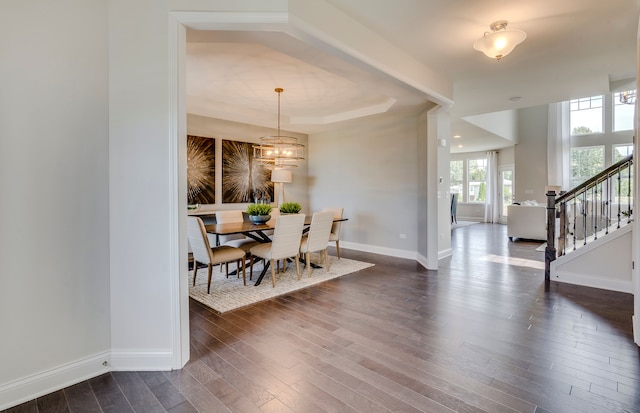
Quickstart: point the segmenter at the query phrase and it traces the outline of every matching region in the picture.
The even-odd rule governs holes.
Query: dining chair
[[[250,249],[260,243],[241,234],[234,234],[232,235],[220,235],[219,237],[220,245],[229,246],[239,248],[245,251],[246,258],[251,259]],[[227,210],[223,211],[216,211],[216,223],[220,224],[233,223],[242,223],[244,219],[242,210]]]
[[[310,277],[312,273],[312,269],[310,257],[312,252],[320,252],[321,256],[325,263],[327,272],[329,271],[328,244],[331,232],[333,221],[333,211],[325,211],[323,212],[317,212],[313,214],[309,230],[302,238],[300,246],[300,251],[305,257],[305,265]]]
[[[270,215],[271,217],[269,221],[267,221],[267,224],[274,226],[278,216],[280,216],[280,212],[279,208],[272,208]],[[265,230],[262,232],[270,238],[273,236],[273,230]]]
[[[305,215],[303,214],[292,214],[290,215],[281,215],[277,217],[273,235],[272,242],[258,245],[253,247],[250,251],[252,255],[263,259],[266,266],[268,259],[271,270],[272,286],[275,287],[275,264],[276,260],[285,260],[288,258],[295,258],[296,272],[300,280],[299,254]],[[250,278],[253,270],[253,259],[250,265]]]
[[[338,260],[340,258],[340,250],[339,246],[341,226],[342,222],[334,222],[332,225],[331,233],[329,238],[329,242],[335,242],[337,253]],[[343,216],[343,212],[344,208],[324,208],[323,211],[333,211],[333,219],[341,219]]]
[[[457,193],[452,193],[451,196],[451,223],[457,223],[457,212],[458,198],[459,194]]]
[[[241,261],[242,267],[243,282],[246,286],[246,268],[244,258],[246,254],[242,249],[229,246],[219,246],[211,247],[204,224],[199,217],[187,217],[187,226],[188,240],[193,253],[194,263],[194,272],[193,285],[195,285],[198,267],[198,263],[207,264],[208,268],[208,280],[207,293],[210,293],[213,266],[221,263],[236,262]]]

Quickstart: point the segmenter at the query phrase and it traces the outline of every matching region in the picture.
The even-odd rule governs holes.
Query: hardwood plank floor
[[[343,256],[375,263],[375,267],[223,315],[219,315],[191,300],[191,360],[183,370],[168,372],[115,372],[97,377],[16,407],[5,412],[283,412],[526,412],[535,413],[640,412],[640,353],[632,338],[633,295],[555,283],[545,286],[543,272],[543,252],[534,251],[540,242],[508,241],[504,225],[478,224],[455,229],[452,234],[453,256],[440,261],[439,271],[427,271],[414,261],[345,250]]]

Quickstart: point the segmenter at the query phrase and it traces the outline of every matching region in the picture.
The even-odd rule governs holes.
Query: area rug
[[[476,224],[479,222],[471,221],[457,221],[456,223],[452,223],[451,228],[454,229],[468,226],[471,225]]]
[[[241,273],[239,279],[235,275],[226,278],[224,272],[218,272],[218,266],[214,267],[210,294],[207,294],[207,269],[202,267],[198,270],[195,287],[193,284],[193,271],[189,275],[189,296],[220,313],[227,312],[294,291],[306,288],[319,283],[371,267],[375,264],[342,258],[338,260],[335,256],[330,256],[330,269],[328,273],[325,268],[314,269],[310,278],[306,269],[301,264],[302,277],[298,281],[294,264],[287,264],[287,271],[276,275],[276,287],[272,287],[270,268],[259,286],[254,285],[262,269],[262,264],[254,265],[253,281],[249,281],[249,271],[247,267],[247,285],[243,286]]]

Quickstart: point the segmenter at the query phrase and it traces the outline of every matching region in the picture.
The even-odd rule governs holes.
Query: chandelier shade
[[[304,160],[304,145],[299,143],[296,137],[284,136],[280,134],[280,94],[285,90],[281,88],[276,88],[275,91],[278,95],[278,111],[277,136],[261,137],[259,144],[253,145],[254,151],[254,159],[268,169],[284,169],[297,167],[297,163]]]
[[[488,57],[498,60],[512,52],[517,45],[523,42],[526,38],[526,32],[519,30],[507,29],[508,20],[502,20],[490,24],[491,32],[485,32],[483,36],[474,42],[474,49],[483,53]]]

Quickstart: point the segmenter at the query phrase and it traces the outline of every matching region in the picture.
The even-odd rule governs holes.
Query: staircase
[[[632,156],[629,156],[569,191],[556,196],[555,191],[548,191],[547,196],[547,246],[545,250],[545,279],[626,292],[633,292],[632,275],[632,253],[631,248],[633,212],[633,165]]]

